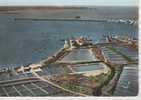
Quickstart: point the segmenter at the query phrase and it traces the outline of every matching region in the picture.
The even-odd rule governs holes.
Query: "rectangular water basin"
[[[72,67],[74,71],[79,72],[83,72],[81,73],[85,72],[94,71],[103,69],[107,66],[105,64],[101,63],[96,63],[88,65],[76,66]]]
[[[57,62],[72,62],[70,63],[75,62],[81,62],[94,61],[98,61],[94,54],[95,53],[93,53],[88,49],[75,49],[73,50],[67,55],[62,59],[59,61]]]

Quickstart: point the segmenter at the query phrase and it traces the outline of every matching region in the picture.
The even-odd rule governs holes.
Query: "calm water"
[[[16,66],[24,64],[32,63],[37,62],[49,56],[54,54],[58,49],[62,47],[64,43],[63,42],[62,40],[69,38],[73,36],[78,36],[83,35],[87,36],[94,41],[100,40],[104,33],[105,34],[113,34],[130,35],[135,33],[136,37],[137,35],[137,26],[129,25],[121,23],[116,23],[96,22],[85,22],[87,21],[82,22],[74,21],[76,22],[64,21],[37,21],[23,20],[19,20],[15,21],[14,18],[21,18],[25,17],[30,18],[50,18],[54,17],[55,19],[58,15],[61,19],[64,15],[64,18],[71,16],[72,17],[76,16],[76,12],[77,12],[77,15],[81,15],[83,17],[92,17],[92,14],[94,15],[94,13],[95,12],[91,13],[92,9],[89,12],[80,10],[81,11],[74,11],[75,12],[69,10],[67,11],[61,11],[57,12],[57,11],[50,13],[41,12],[37,12],[35,11],[31,13],[31,12],[26,13],[26,10],[22,13],[18,14],[0,14],[0,65],[3,66]]]
[[[19,66],[25,64],[37,62],[49,56],[54,54],[56,51],[62,47],[64,43],[63,40],[66,39],[70,38],[73,36],[79,36],[83,35],[87,36],[94,41],[97,41],[102,38],[103,35],[108,34],[135,36],[138,37],[138,30],[137,26],[130,25],[121,23],[112,23],[100,22],[72,21],[74,22],[68,21],[38,21],[22,20],[18,20],[16,21],[13,19],[18,18],[73,18],[76,16],[81,16],[81,18],[101,18],[99,19],[107,18],[118,19],[116,18],[131,19],[137,19],[137,9],[128,8],[124,9],[120,7],[120,8],[108,8],[86,9],[79,9],[75,10],[71,9],[55,10],[51,10],[35,11],[37,10],[29,11],[19,11],[18,13],[12,14],[8,14],[0,13],[0,67],[5,67],[9,66],[10,67]],[[136,95],[138,90],[138,67],[137,65],[134,67],[126,66],[121,76],[117,86],[116,91],[113,95]],[[46,67],[45,71],[49,74],[56,74],[56,72],[60,73],[62,72],[66,72],[63,70],[69,70],[62,67],[50,66],[51,68]],[[80,67],[76,67],[78,71],[94,70],[98,68],[104,68],[101,66],[97,66],[91,65],[89,66]],[[138,54],[133,54],[127,52],[127,54],[131,54],[131,56],[136,55]],[[122,50],[125,51],[127,50]]]
[[[139,91],[138,87],[139,88],[138,84],[139,86],[138,77],[138,65],[127,65],[123,67],[125,68],[124,69],[121,75],[118,83],[114,93],[114,96],[134,96],[138,95],[138,89]]]
[[[105,65],[101,63],[97,63],[92,65],[78,66],[72,68],[77,72],[80,72],[91,71],[103,69]]]
[[[128,48],[118,47],[116,45],[116,48],[118,48],[120,51],[124,53],[133,60],[137,60],[138,58],[138,50],[132,49],[133,48]]]
[[[94,56],[96,55],[92,55],[88,49],[74,49],[74,50],[64,57],[61,61],[62,62],[76,62],[89,61],[97,61],[96,57]]]

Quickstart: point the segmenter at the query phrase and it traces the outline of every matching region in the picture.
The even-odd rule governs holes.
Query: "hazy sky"
[[[102,5],[106,6],[110,5],[123,6],[137,6],[138,4],[138,0],[0,0],[0,5],[56,5],[60,6],[65,5]]]

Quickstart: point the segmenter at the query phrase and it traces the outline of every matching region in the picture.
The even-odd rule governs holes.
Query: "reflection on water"
[[[73,68],[76,72],[80,72],[91,71],[102,69],[106,66],[105,65],[101,63],[97,63],[89,65],[77,66],[73,67]]]
[[[120,78],[118,84],[114,93],[115,96],[136,96],[138,93],[138,65],[126,65],[124,68]]]
[[[123,47],[117,47],[116,45],[115,49],[116,48],[125,54],[129,57],[134,60],[137,60],[138,58],[138,50],[136,50],[132,48],[126,47],[127,48]]]
[[[48,65],[45,67],[43,67],[42,71],[44,72],[41,72],[41,75],[45,74],[48,75],[63,74],[68,73],[71,71],[66,67],[65,67],[62,65],[54,64],[50,64],[52,65]]]
[[[11,67],[31,63],[37,62],[53,54],[62,47],[64,42],[62,40],[70,38],[74,36],[80,36],[82,35],[87,36],[95,42],[101,39],[103,35],[115,34],[116,35],[126,35],[130,36],[130,35],[135,33],[135,36],[138,37],[138,27],[131,25],[120,23],[95,22],[88,22],[84,21],[80,22],[76,21],[77,22],[65,21],[28,21],[16,21],[13,19],[22,17],[23,18],[70,18],[74,18],[77,14],[85,18],[106,18],[104,17],[111,18],[123,18],[132,17],[138,13],[134,10],[132,15],[128,12],[129,8],[123,11],[123,8],[120,7],[118,11],[113,10],[115,9],[108,10],[99,8],[96,12],[95,9],[85,10],[84,9],[80,10],[66,10],[64,9],[59,11],[55,10],[54,12],[48,10],[48,11],[31,12],[25,11],[18,14],[4,14],[0,13],[0,47],[1,45],[0,52],[0,66],[5,65],[4,67],[10,66]],[[116,90],[114,95],[136,95],[138,91],[138,65],[132,66],[127,65],[124,69],[119,80]],[[95,55],[92,56],[88,50],[81,50],[79,51],[75,50],[61,60],[66,61],[80,61],[85,60],[89,61],[96,60]],[[55,65],[50,65],[43,68],[44,73],[49,75],[52,74],[63,74],[70,71],[66,67]],[[104,68],[100,65],[98,66],[92,65],[87,66],[79,67],[73,67],[77,71],[86,71],[99,69]],[[129,55],[133,56],[133,55],[137,56],[138,54],[131,53],[124,50]],[[119,58],[117,61],[117,55],[116,58],[117,62],[119,63]],[[3,75],[2,78],[6,79]],[[113,60],[111,56],[109,57]],[[110,12],[115,12],[113,13]],[[116,12],[121,12],[119,13]]]
[[[81,16],[88,17],[92,17],[98,16],[91,12],[95,12],[95,9],[88,10],[80,9],[76,11],[77,10],[68,10],[62,9],[64,10],[57,10],[53,11],[51,10],[47,10],[47,12],[41,11],[27,12],[29,11],[20,12],[20,14],[4,14],[0,13],[0,47],[1,45],[0,52],[0,65],[10,66],[8,65],[11,64],[10,67],[14,64],[20,65],[24,64],[33,63],[40,61],[42,59],[46,58],[51,55],[52,55],[59,49],[63,46],[64,41],[62,41],[62,40],[70,38],[73,36],[80,36],[82,35],[87,36],[94,41],[99,41],[97,40],[101,39],[104,34],[128,35],[133,33],[137,36],[138,31],[136,26],[121,23],[117,23],[95,22],[90,22],[84,21],[80,22],[76,21],[71,22],[71,21],[40,21],[15,21],[14,18],[19,18],[23,17],[34,18],[65,18],[75,17],[76,15],[81,13]],[[97,10],[99,11],[105,11],[105,8],[104,10]],[[117,13],[115,17],[117,17],[118,14]],[[109,14],[109,8],[108,11],[108,16]],[[123,15],[123,12],[122,14],[119,15]],[[100,16],[96,17],[99,18]],[[127,11],[124,12],[127,13]],[[112,16],[114,16],[113,13]],[[122,11],[124,10],[119,10]]]
[[[97,60],[94,54],[92,55],[88,49],[75,49],[73,50],[60,61],[61,62],[76,62],[89,61],[96,61]]]

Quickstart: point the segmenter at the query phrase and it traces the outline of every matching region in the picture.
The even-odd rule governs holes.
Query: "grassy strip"
[[[112,71],[111,74],[109,76],[107,81],[105,81],[105,84],[103,84],[103,88],[104,86],[107,87],[107,90],[105,90],[109,96],[113,94],[115,90],[119,79],[123,69],[123,67],[116,67],[115,68],[109,65]],[[109,85],[108,84],[109,84],[109,81],[111,85],[110,85],[110,89],[109,89]],[[104,90],[103,91],[104,94],[101,95],[105,95]],[[112,84],[111,83],[112,82]],[[110,81],[111,81],[111,82]]]
[[[79,91],[80,89],[77,85],[73,84],[71,84],[63,86],[64,88],[74,91]]]
[[[91,95],[91,89],[90,88],[86,86],[87,87],[83,86],[79,85],[81,84],[70,83],[72,84],[62,84],[61,86],[66,89],[76,92],[88,95]]]
[[[96,88],[98,88],[100,92],[101,91],[101,93],[102,93],[102,89],[104,86],[108,85],[109,82],[112,80],[115,74],[115,68],[110,65],[110,64],[105,63],[111,70],[108,74],[102,74],[97,76],[92,76],[89,79],[91,80],[95,80],[97,84],[96,88],[93,89],[94,92]],[[102,94],[101,94],[102,95]]]
[[[119,54],[129,62],[132,62],[133,60],[125,54],[124,53],[120,51],[115,48],[110,47],[106,47],[113,51]]]
[[[115,68],[111,66],[111,65],[106,63],[106,64],[111,70],[110,75],[108,75],[108,77],[107,81],[104,82],[103,86],[107,85],[110,81],[110,79],[111,81],[115,74]]]
[[[114,81],[116,81],[114,85],[110,91],[110,92],[112,95],[115,91],[117,85],[120,77],[123,70],[123,67],[120,67],[114,70],[117,70],[115,72],[117,75],[116,80]]]

